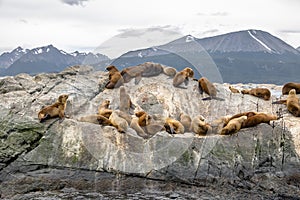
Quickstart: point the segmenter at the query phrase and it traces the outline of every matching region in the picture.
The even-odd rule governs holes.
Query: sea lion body
[[[181,71],[176,73],[175,77],[173,79],[173,86],[176,87],[181,87],[179,86],[183,83],[185,83],[185,85],[187,85],[189,80],[189,78],[193,78],[194,74],[193,70],[192,69],[187,67],[188,68],[186,68]]]
[[[170,118],[166,118],[164,126],[167,132],[171,134],[184,134],[184,126],[178,121],[174,119]]]
[[[212,131],[212,127],[207,123],[205,121],[203,117],[201,116],[197,116],[193,118],[191,126],[191,130],[195,133],[202,136],[207,135],[207,133],[211,132]]]
[[[83,122],[87,122],[91,123],[98,124],[106,126],[112,126],[112,125],[111,121],[107,118],[101,115],[97,114],[95,115],[90,115],[84,116],[79,119],[79,121]]]
[[[231,86],[229,86],[230,91],[233,93],[240,93],[239,90]]]
[[[294,116],[296,117],[300,117],[300,111],[299,98],[296,93],[296,90],[295,89],[291,89],[289,92],[287,99],[287,108],[290,113]]]
[[[241,129],[243,122],[247,120],[247,116],[240,116],[242,117],[235,118],[229,121],[227,125],[222,129],[221,134],[222,135],[226,135],[233,134],[237,132]]]
[[[191,127],[191,125],[192,121],[190,116],[186,114],[182,113],[180,115],[180,121],[183,126],[184,126],[185,132],[186,132],[190,131]]]
[[[117,88],[124,84],[124,80],[121,74],[115,66],[111,65],[112,66],[109,66],[105,69],[109,71],[109,80],[107,84],[106,83],[105,88],[110,89],[111,89]]]
[[[135,79],[135,84],[138,84],[140,81],[142,77],[148,77],[157,76],[161,73],[163,72],[163,68],[161,64],[149,62],[145,62],[145,63],[137,65],[138,66],[133,66],[125,68],[121,71],[121,75],[123,76],[125,83],[126,83],[130,82],[134,77]]]
[[[119,132],[121,133],[125,133],[127,131],[128,125],[127,121],[119,116],[119,112],[117,111],[113,111],[109,118],[109,119],[114,127],[116,127]]]
[[[300,94],[300,83],[291,82],[284,84],[284,85],[282,89],[282,93],[283,95],[288,94],[290,93],[288,92],[292,89],[295,89],[296,93],[296,94]]]
[[[108,100],[104,100],[101,104],[98,109],[98,114],[103,116],[107,118],[109,118],[112,112],[112,111],[113,110],[109,109],[110,101]]]
[[[127,113],[132,113],[131,111],[136,108],[132,102],[130,97],[126,91],[124,86],[121,86],[120,89],[120,103],[119,107],[120,111]]]
[[[246,89],[241,91],[242,94],[249,94],[256,97],[261,98],[265,100],[269,100],[271,96],[271,93],[269,89],[265,88],[253,88],[255,89],[246,90]]]
[[[64,119],[65,115],[65,111],[68,97],[68,95],[63,94],[65,95],[60,95],[58,99],[55,103],[40,110],[38,114],[38,117],[40,121],[41,122],[46,119],[49,118],[59,117],[60,119]]]

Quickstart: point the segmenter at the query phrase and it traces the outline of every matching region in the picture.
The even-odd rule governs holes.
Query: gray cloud
[[[211,34],[219,32],[219,30],[217,29],[209,29],[211,30],[204,31],[203,34]]]
[[[296,34],[300,33],[300,29],[292,29],[288,30],[290,29],[286,29],[284,30],[280,30],[280,32],[285,33],[292,33]]]
[[[19,22],[22,23],[27,24],[29,22],[27,20],[23,19],[19,19]]]
[[[88,1],[90,0],[60,0],[64,3],[72,6],[76,5],[77,6],[83,6],[84,4],[83,3]]]
[[[152,32],[161,32],[162,34],[171,36],[172,35],[177,35],[181,32],[179,27],[171,26],[172,25],[167,25],[165,26],[155,26],[143,29],[134,29],[130,28],[126,29],[121,29],[117,30],[121,33],[118,36],[121,38],[139,37],[143,36],[144,34],[148,34]]]

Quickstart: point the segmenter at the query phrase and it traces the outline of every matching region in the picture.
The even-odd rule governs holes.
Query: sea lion
[[[291,89],[289,92],[287,99],[287,108],[290,113],[294,116],[296,117],[300,117],[300,111],[299,98],[296,94],[296,90],[295,89]]]
[[[98,109],[98,114],[103,116],[107,118],[109,118],[109,117],[111,114],[113,110],[109,109],[110,101],[108,100],[104,100],[101,104]]]
[[[179,120],[184,127],[185,131],[186,132],[190,131],[191,127],[191,123],[192,121],[190,116],[186,114],[182,113],[181,113],[179,117],[180,117],[180,120]]]
[[[217,89],[216,88],[206,77],[203,77],[198,80],[198,85],[200,94],[204,94],[202,93],[204,92],[210,96],[210,97],[204,98],[201,100],[209,100],[214,99],[224,101],[224,99],[217,97],[216,98],[217,93]]]
[[[109,80],[107,84],[106,83],[105,88],[110,89],[111,89],[117,88],[124,84],[124,80],[121,74],[115,66],[111,65],[112,66],[109,66],[105,69],[109,71]]]
[[[290,93],[288,92],[292,89],[295,89],[296,90],[296,94],[299,94],[300,92],[300,83],[290,82],[285,84],[284,85],[282,89],[282,93],[283,95],[288,94]]]
[[[130,97],[126,91],[124,86],[121,86],[120,89],[120,102],[119,107],[120,111],[131,114],[133,114],[132,109],[133,110],[135,109],[135,105],[132,102]],[[131,108],[132,110],[130,110]]]
[[[143,128],[139,125],[139,118],[137,117],[133,117],[135,118],[132,118],[130,125],[130,127],[136,131],[139,136],[145,139],[149,137],[148,136],[145,132]]]
[[[176,75],[177,71],[175,68],[171,67],[169,67],[163,66],[163,70],[164,74],[170,77],[174,77]]]
[[[207,123],[205,121],[203,117],[204,116],[199,115],[199,116],[194,117],[191,124],[191,130],[195,133],[199,135],[205,136],[208,133],[212,131],[212,127]]]
[[[248,119],[246,120],[242,123],[242,128],[254,127],[255,126],[261,123],[265,123],[269,124],[271,122],[269,121],[278,120],[279,117],[275,115],[264,113],[258,113],[254,115],[246,118]]]
[[[95,115],[89,115],[81,117],[78,121],[84,122],[95,123],[93,124],[98,124],[106,126],[112,126],[112,125],[111,121],[107,118],[101,115],[97,114]]]
[[[221,134],[221,132],[224,126],[226,126],[229,121],[231,117],[232,116],[224,116],[222,117],[221,117],[211,122],[210,125],[212,127],[212,131],[211,132],[215,134]]]
[[[237,132],[241,129],[243,122],[247,120],[247,116],[240,116],[242,117],[235,118],[229,121],[227,125],[221,130],[221,135],[226,135],[233,134]]]
[[[41,109],[38,113],[38,118],[40,122],[48,118],[53,118],[58,116],[61,119],[59,120],[63,120],[65,116],[65,111],[67,103],[68,95],[64,94],[59,96],[57,101],[53,104],[44,108]]]
[[[145,62],[145,63],[137,65],[138,66],[133,66],[125,68],[121,71],[121,75],[123,76],[125,83],[126,83],[130,82],[134,77],[135,79],[135,84],[138,84],[140,81],[142,77],[147,77],[156,76],[163,72],[163,68],[161,64],[149,62]]]
[[[185,88],[180,86],[184,81],[185,85],[187,85],[189,80],[189,78],[193,78],[194,74],[193,70],[192,69],[187,67],[188,68],[186,68],[181,71],[176,73],[175,77],[173,79],[173,86],[176,87],[182,88],[187,89]]]
[[[254,112],[250,111],[251,112],[245,112],[236,114],[230,117],[224,125],[225,127],[229,121],[233,119],[238,118],[242,116],[247,116],[248,118],[253,116],[257,114],[258,114],[258,112]]]
[[[135,113],[135,114],[138,118],[138,124],[148,136],[149,137],[153,136],[155,134],[160,131],[164,128],[163,124],[158,123],[160,122],[153,121],[151,116],[144,111],[140,111]]]
[[[151,116],[149,115],[144,111],[139,111],[135,113],[136,117],[137,117],[139,118],[138,123],[141,127],[142,127],[146,126],[150,124]]]
[[[255,112],[249,111],[251,112],[245,112],[234,115],[233,116],[229,118],[229,121],[233,119],[238,118],[242,116],[247,116],[247,120],[246,120],[242,123],[242,127],[240,128],[246,128],[255,126],[261,123],[270,123],[270,121],[279,119],[280,117],[275,115],[269,114],[262,112]]]
[[[114,111],[113,111],[109,118],[109,119],[114,127],[116,127],[119,132],[121,133],[125,133],[128,127],[128,125],[127,121],[119,116],[119,112],[116,110]]]
[[[246,89],[241,91],[242,94],[249,94],[253,96],[255,96],[259,98],[261,98],[265,100],[269,100],[271,96],[271,93],[269,89],[265,88],[256,88],[248,90]]]
[[[166,118],[164,126],[167,132],[171,134],[184,134],[184,126],[178,121],[174,119],[170,118]]]
[[[233,93],[240,93],[239,90],[231,86],[229,86],[230,91]]]
[[[126,120],[128,124],[130,124],[132,119],[132,116],[130,114],[120,111],[118,111],[118,113],[119,117],[120,117]]]

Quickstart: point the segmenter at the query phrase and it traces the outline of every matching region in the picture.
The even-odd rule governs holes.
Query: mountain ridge
[[[2,60],[3,63],[9,63],[9,66],[5,65],[2,69],[2,75],[14,75],[20,73],[27,73],[32,74],[46,72],[56,72],[60,71],[69,66],[73,65],[86,64],[91,65],[100,62],[104,60],[109,60],[108,57],[99,53],[95,54],[91,53],[81,53],[77,51],[70,53],[58,49],[51,44],[50,45],[39,47],[34,48],[30,50],[18,47],[10,52],[4,53],[0,56],[0,61]],[[15,59],[10,64],[8,60],[13,60],[8,55],[13,55]],[[19,56],[14,56],[16,53],[13,52],[23,52],[16,54]]]

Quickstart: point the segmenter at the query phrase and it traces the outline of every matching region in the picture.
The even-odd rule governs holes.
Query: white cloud
[[[0,25],[2,28],[0,32],[0,49],[4,47],[9,47],[14,48],[21,45],[26,44],[31,47],[40,46],[44,44],[52,44],[67,51],[71,51],[79,49],[85,49],[89,47],[97,47],[102,43],[115,35],[120,34],[120,30],[127,30],[126,34],[123,34],[123,38],[130,34],[135,34],[137,29],[160,28],[167,26],[175,27],[184,35],[190,34],[199,37],[215,35],[228,32],[249,29],[259,29],[267,31],[272,34],[276,33],[278,37],[283,37],[284,41],[292,42],[292,46],[300,46],[300,33],[287,34],[279,30],[291,30],[298,26],[298,21],[300,21],[300,14],[296,5],[299,5],[298,0],[290,0],[289,2],[282,0],[269,0],[261,1],[257,0],[247,1],[229,0],[225,1],[219,0],[202,1],[194,0],[183,1],[165,0],[154,0],[150,1],[132,0],[123,1],[117,0],[111,0],[107,1],[101,0],[94,1],[90,0],[45,0],[41,1],[33,0],[0,0]],[[129,29],[134,29],[134,32],[130,32]]]

